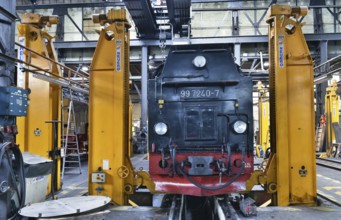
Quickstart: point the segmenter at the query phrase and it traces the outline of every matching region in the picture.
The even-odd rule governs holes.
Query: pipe
[[[85,89],[79,87],[75,85],[69,84],[71,83],[64,80],[60,80],[41,74],[36,73],[32,75],[34,76],[33,77],[49,82],[63,87],[66,87],[74,91],[83,93],[89,95],[89,91]]]
[[[141,124],[143,129],[146,129],[147,125],[147,117],[148,99],[147,95],[148,77],[148,48],[147,46],[143,46],[142,49],[142,53],[141,72],[141,116]]]

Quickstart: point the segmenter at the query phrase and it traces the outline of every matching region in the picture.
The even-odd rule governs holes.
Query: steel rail
[[[336,161],[328,159],[321,158],[317,158],[316,161],[316,165],[322,166],[325,167],[336,170],[341,171],[341,161]]]
[[[341,202],[338,202],[337,200],[329,198],[329,197],[321,193],[317,193],[318,196],[334,204],[335,205],[339,206],[340,208],[341,206]]]

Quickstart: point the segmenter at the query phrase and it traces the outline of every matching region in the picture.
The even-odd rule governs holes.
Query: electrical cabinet
[[[20,88],[9,86],[11,87],[0,87],[0,115],[19,116],[26,116],[27,114],[28,102],[28,90]]]

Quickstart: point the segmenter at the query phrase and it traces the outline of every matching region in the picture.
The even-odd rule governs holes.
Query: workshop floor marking
[[[341,196],[341,191],[337,191],[337,192],[334,193]]]
[[[325,189],[329,191],[335,189],[341,189],[341,186],[326,186],[322,188]]]
[[[316,174],[317,177],[320,177],[326,180],[331,181],[335,183],[337,183],[341,184],[341,181],[340,181],[327,177],[320,174]]]
[[[326,197],[331,200],[338,203],[338,199],[337,201],[334,196],[327,194],[319,190],[317,190],[317,193],[322,195],[322,196]]]

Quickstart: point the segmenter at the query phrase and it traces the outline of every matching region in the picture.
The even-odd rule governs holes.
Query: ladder
[[[81,162],[80,158],[79,143],[76,128],[76,124],[74,108],[72,93],[71,89],[69,92],[70,94],[70,100],[68,105],[64,106],[64,100],[62,100],[62,110],[66,110],[68,111],[67,116],[67,125],[65,135],[64,132],[64,120],[63,123],[63,129],[62,127],[63,132],[62,134],[63,136],[62,141],[63,139],[63,144],[64,152],[65,154],[63,158],[62,175],[62,179],[63,179],[65,172],[66,169],[71,169],[78,168],[79,170],[79,174],[80,174],[82,173],[81,168]],[[78,173],[69,173],[72,174],[78,174]]]
[[[326,126],[324,125],[318,125],[320,126],[316,128],[315,143],[316,143],[315,147],[316,145],[316,152],[321,152],[323,148],[324,140],[325,136]]]

